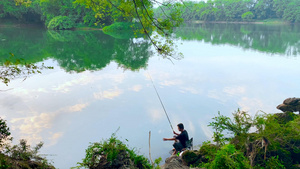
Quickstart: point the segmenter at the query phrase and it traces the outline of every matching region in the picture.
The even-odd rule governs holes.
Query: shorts
[[[175,142],[173,145],[173,146],[176,150],[178,152],[182,151],[183,147],[184,148],[182,144],[179,142]]]

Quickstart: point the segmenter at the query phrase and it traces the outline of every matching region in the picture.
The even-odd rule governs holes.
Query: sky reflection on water
[[[184,41],[183,45],[179,46],[179,50],[184,54],[185,58],[172,64],[169,60],[154,56],[149,59],[147,70],[142,69],[134,72],[120,68],[116,62],[112,62],[100,71],[86,71],[79,73],[67,73],[59,67],[57,61],[50,59],[43,61],[47,65],[53,65],[56,69],[43,71],[43,75],[33,75],[24,82],[20,79],[14,80],[7,88],[4,84],[0,86],[2,90],[11,89],[2,93],[0,97],[1,116],[7,120],[16,141],[22,138],[28,139],[29,143],[36,143],[42,140],[46,143],[41,153],[56,155],[47,157],[53,159],[55,167],[62,168],[68,168],[74,166],[83,158],[89,143],[108,138],[120,127],[117,136],[123,140],[128,139],[130,147],[135,147],[143,154],[148,156],[148,132],[152,132],[151,143],[153,158],[161,157],[166,158],[173,143],[161,141],[163,137],[172,137],[172,132],[148,75],[152,77],[174,127],[180,122],[184,123],[190,137],[194,137],[194,141],[196,145],[212,137],[212,131],[206,126],[219,111],[223,114],[229,116],[238,108],[248,111],[253,115],[260,110],[270,113],[277,113],[276,106],[288,97],[299,97],[300,91],[299,67],[300,63],[299,57],[284,57],[277,55],[271,55],[251,50],[243,51],[241,48],[227,45],[221,45],[213,46],[204,42],[196,41]]]

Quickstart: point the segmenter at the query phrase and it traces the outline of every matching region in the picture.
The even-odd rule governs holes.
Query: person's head
[[[185,130],[184,129],[184,125],[181,123],[180,123],[176,126],[178,126],[178,130],[181,131]]]

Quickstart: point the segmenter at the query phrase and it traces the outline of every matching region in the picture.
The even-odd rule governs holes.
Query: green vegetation
[[[186,40],[195,40],[202,41],[216,45],[220,45],[227,44],[236,46],[240,47],[244,49],[256,50],[262,52],[270,54],[279,54],[287,56],[295,56],[299,55],[300,48],[299,44],[300,34],[298,33],[300,30],[297,25],[279,25],[257,24],[211,24],[208,23],[204,24],[186,24],[186,26],[176,28],[175,35],[176,33],[176,37]]]
[[[61,30],[67,29],[71,29],[74,28],[75,24],[75,23],[70,17],[66,16],[57,16],[52,19],[51,20],[48,25],[48,29]]]
[[[173,30],[173,28],[179,26],[183,21],[179,16],[180,10],[175,10],[177,6],[172,3],[161,3],[164,5],[170,7],[174,6],[173,10],[169,15],[170,18],[154,18],[153,5],[156,4],[162,4],[153,0],[148,0],[138,1],[134,0],[130,1],[124,0],[50,0],[2,0],[0,3],[0,19],[16,20],[24,22],[36,22],[43,23],[48,29],[59,30],[71,29],[76,27],[95,26],[99,28],[110,25],[117,22],[128,22],[134,24],[139,23],[140,26],[135,28],[134,35],[141,34],[145,34],[152,44],[156,48],[159,53],[166,57],[172,57],[177,54],[174,48],[174,44],[170,36]],[[154,37],[151,37],[151,33],[155,28],[159,35],[167,38],[168,40],[164,41],[160,40],[158,36]]]
[[[137,155],[135,151],[135,150],[127,148],[129,147],[117,138],[114,133],[110,138],[101,142],[96,142],[91,144],[86,150],[86,155],[82,162],[78,164],[77,168],[82,168],[82,167],[91,169],[96,168],[129,168],[150,169],[154,168],[159,164],[161,159],[160,158],[156,160],[155,159],[155,164],[151,165],[147,158],[141,155]]]
[[[15,169],[34,168],[53,169],[54,167],[44,158],[37,154],[44,144],[41,142],[38,144],[33,148],[32,148],[28,145],[26,140],[22,139],[19,144],[20,145],[11,145],[12,137],[10,137],[10,134],[9,129],[7,126],[6,121],[1,118],[0,119],[0,152],[0,168],[3,169]]]
[[[190,1],[185,1],[184,4],[178,4],[180,11],[182,11],[181,16],[185,21],[201,20],[204,21],[248,21],[261,21],[267,19],[281,19],[288,22],[300,22],[300,0],[209,0],[206,2],[202,1],[198,2]],[[172,9],[165,7],[160,7],[164,10],[159,9],[159,8],[155,10],[156,15],[160,16],[164,16],[165,13],[169,13]]]
[[[116,62],[118,66],[124,70],[138,71],[147,67],[147,63],[151,55],[150,42],[145,40],[134,42],[133,37],[127,38],[117,39],[105,34],[101,31],[71,31],[67,30],[55,31],[49,31],[38,28],[12,28],[8,27],[6,28],[0,28],[0,39],[4,39],[1,43],[2,48],[0,52],[0,62],[3,66],[6,60],[11,60],[9,53],[14,50],[15,59],[21,58],[28,63],[36,64],[48,59],[53,59],[57,61],[60,66],[68,72],[82,72],[87,70],[92,71],[100,70],[104,68],[112,62]]]
[[[187,152],[183,154],[183,159],[187,161],[189,165],[210,168],[258,168],[297,168],[300,162],[300,119],[299,115],[290,112],[275,114],[258,113],[253,118],[246,112],[238,110],[233,115],[233,119],[222,115],[219,113],[210,124],[214,130],[213,140],[218,145],[214,145],[209,142],[205,143],[197,152]],[[250,128],[257,130],[254,132],[250,132]],[[194,157],[191,161],[189,157]]]
[[[25,80],[29,74],[41,73],[41,70],[44,69],[53,69],[53,67],[44,66],[44,64],[42,64],[41,67],[31,63],[27,63],[22,59],[16,58],[15,59],[14,54],[10,53],[11,57],[10,55],[9,59],[6,59],[2,67],[0,67],[0,79],[4,84],[8,85],[9,81],[13,79],[23,77]],[[0,143],[1,145],[1,141]]]

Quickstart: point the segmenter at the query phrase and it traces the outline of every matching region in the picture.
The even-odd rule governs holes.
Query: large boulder
[[[159,167],[162,169],[202,169],[200,168],[191,168],[187,165],[186,161],[185,163],[181,156],[172,155],[172,156],[168,158],[165,160],[165,164]]]
[[[171,156],[165,160],[165,164],[160,167],[162,169],[188,169],[190,168],[186,165],[188,164],[185,164],[181,157],[175,156],[177,155],[173,155]]]
[[[277,108],[278,109],[284,112],[300,112],[300,98],[297,98],[293,97],[295,98],[288,98],[284,100],[282,104],[278,105]]]

